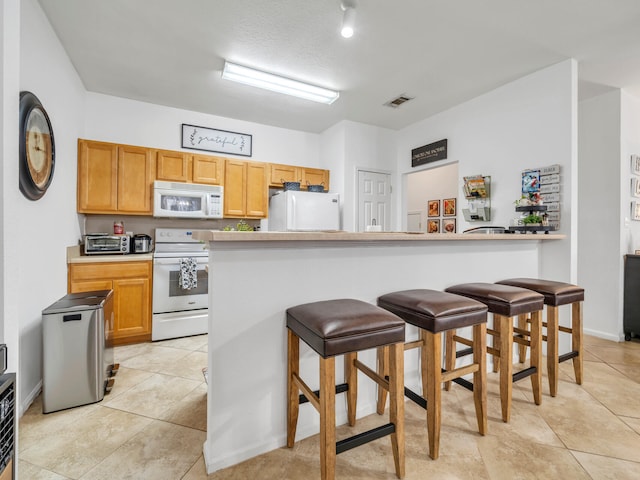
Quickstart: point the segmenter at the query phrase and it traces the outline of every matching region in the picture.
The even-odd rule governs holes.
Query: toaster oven
[[[108,254],[128,254],[131,250],[131,240],[129,235],[112,235],[104,233],[86,234],[85,236],[84,243],[84,251],[85,255]]]

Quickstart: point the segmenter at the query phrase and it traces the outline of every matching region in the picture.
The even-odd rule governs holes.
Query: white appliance
[[[152,314],[152,341],[202,334],[208,333],[208,251],[203,243],[192,237],[193,230],[185,229],[157,228],[155,232],[155,243],[153,277]],[[192,260],[195,264],[197,285],[182,288],[180,278],[184,259]]]
[[[340,203],[338,194],[322,193],[288,190],[276,194],[271,197],[269,203],[269,231],[333,231],[340,230]]]
[[[223,218],[223,194],[224,190],[222,186],[159,181],[154,181],[154,217],[206,218]]]

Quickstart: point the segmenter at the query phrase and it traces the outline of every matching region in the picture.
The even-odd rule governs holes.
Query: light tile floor
[[[206,364],[207,335],[116,348],[116,359],[121,365],[113,391],[100,403],[44,415],[39,397],[21,419],[19,427],[19,478],[28,480],[101,479],[205,480],[286,479],[290,480],[319,478],[319,452],[317,435],[298,442],[293,449],[281,448],[208,476],[201,453],[206,434],[206,387],[201,371]],[[489,433],[483,437],[477,433],[471,393],[456,385],[448,392],[443,392],[443,420],[439,460],[428,459],[425,412],[410,402],[406,402],[406,479],[601,479],[631,480],[640,478],[640,341],[617,343],[586,336],[584,385],[575,385],[571,361],[563,363],[558,395],[554,398],[549,397],[545,374],[542,406],[533,405],[529,380],[525,379],[515,385],[511,423],[501,422],[497,374],[489,373]],[[337,479],[395,479],[389,439],[384,438],[339,455],[337,465]],[[376,414],[358,421],[357,428],[339,427],[338,436],[346,436],[382,423]]]

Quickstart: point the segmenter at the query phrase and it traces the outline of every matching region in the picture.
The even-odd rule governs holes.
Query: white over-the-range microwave
[[[203,218],[208,219],[223,218],[224,190],[222,186],[159,181],[154,181],[154,203],[153,216],[158,217],[191,218]]]

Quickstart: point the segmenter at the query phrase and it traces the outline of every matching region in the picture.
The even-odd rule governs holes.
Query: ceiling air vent
[[[401,95],[396,98],[384,104],[387,106],[394,108],[396,108],[405,103],[413,99],[415,97],[410,97],[406,95]]]

